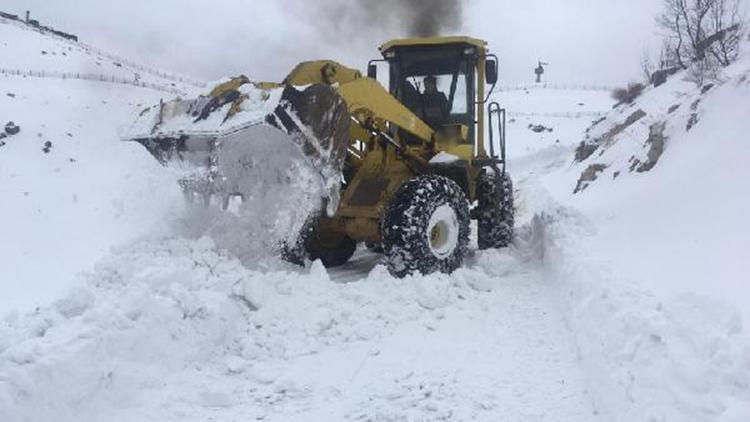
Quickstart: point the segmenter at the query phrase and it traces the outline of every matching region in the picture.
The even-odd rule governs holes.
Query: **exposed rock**
[[[575,194],[584,190],[589,186],[589,184],[597,179],[599,174],[608,167],[604,164],[591,164],[583,171],[578,181],[573,193]]]
[[[712,88],[713,88],[714,84],[712,83],[710,83],[702,87],[701,92],[701,94],[705,94],[707,92]]]
[[[667,81],[668,77],[676,73],[680,68],[676,66],[671,68],[658,70],[652,74],[651,79],[652,84],[656,87],[660,86]]]
[[[611,143],[612,139],[628,127],[642,118],[646,116],[646,112],[641,109],[638,109],[627,117],[623,123],[617,124],[604,134],[592,141],[584,141],[577,147],[575,155],[575,161],[580,162],[588,158],[595,152],[599,145]]]
[[[583,140],[578,146],[575,151],[575,156],[574,160],[577,162],[581,162],[585,160],[593,154],[597,149],[598,145],[593,143],[589,143]]]
[[[50,141],[46,141],[43,146],[42,150],[45,154],[50,152],[51,148],[52,148],[52,144]]]
[[[606,120],[606,116],[603,116],[593,121],[592,124],[589,129],[592,128],[602,122]]]
[[[690,131],[698,122],[698,114],[696,113],[692,113],[689,118],[686,127],[686,131]]]
[[[621,124],[622,127],[617,130],[617,134],[623,130],[637,121],[646,116],[646,112],[641,109],[638,109],[630,115],[628,117],[622,125]]]
[[[535,124],[529,124],[528,127],[530,130],[536,133],[548,132],[552,132],[554,130],[551,128],[549,128],[543,125],[539,124],[533,125]]]
[[[630,162],[631,164],[629,168],[629,171],[632,172],[641,164],[641,161],[633,156],[632,158],[631,156]]]
[[[700,105],[701,98],[697,99],[691,104],[690,109],[694,111],[697,110],[699,103]]]
[[[621,172],[619,171],[617,171],[613,173],[613,180],[617,178],[620,174]]]
[[[613,99],[617,100],[615,107],[619,106],[621,104],[631,104],[637,97],[641,95],[645,87],[642,83],[634,82],[633,83],[629,83],[627,87],[615,89],[612,93]]]
[[[661,156],[664,150],[665,141],[664,132],[666,126],[666,122],[658,122],[650,125],[649,136],[646,141],[645,145],[650,147],[647,156],[647,161],[644,162],[637,167],[636,171],[640,173],[651,170],[656,164]]]
[[[5,126],[4,130],[7,135],[14,135],[20,132],[20,127],[10,120]]]
[[[670,106],[668,110],[668,113],[672,113],[678,109],[679,109],[680,105],[681,104],[675,104],[671,106]]]
[[[600,123],[606,120],[606,116],[602,116],[602,117],[592,121],[591,125],[585,130],[586,137],[588,138],[588,135],[590,131]]]
[[[627,117],[623,123],[613,126],[610,130],[597,140],[597,143],[609,143],[612,139],[623,131],[628,127],[647,115],[642,109],[638,109]]]

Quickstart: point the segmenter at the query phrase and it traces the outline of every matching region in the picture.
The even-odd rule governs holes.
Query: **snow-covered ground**
[[[0,118],[13,111],[22,130],[0,147],[0,218],[10,230],[1,243],[2,289],[43,306],[29,313],[28,304],[9,301],[0,308],[21,307],[0,321],[0,421],[300,420],[427,421],[745,421],[750,419],[750,349],[738,309],[747,309],[746,265],[749,259],[746,184],[744,128],[748,117],[746,62],[729,70],[727,83],[703,94],[674,77],[668,85],[647,92],[634,106],[612,109],[606,92],[539,90],[501,92],[495,97],[520,115],[508,123],[508,149],[517,192],[517,238],[512,247],[499,251],[475,251],[455,274],[392,279],[376,255],[360,249],[348,265],[328,272],[317,262],[302,270],[273,260],[260,261],[242,246],[243,233],[230,223],[236,216],[208,219],[215,211],[182,210],[172,173],[157,166],[139,145],[118,143],[115,131],[137,104],[158,101],[160,93],[84,82],[0,79]],[[597,139],[640,107],[647,116],[602,143],[586,160],[574,161],[575,147],[586,137]],[[666,120],[664,151],[649,172],[629,172],[630,156],[648,160],[650,126]],[[573,194],[578,178],[592,164],[607,165],[583,191]],[[594,116],[554,117],[550,114],[580,111],[610,113],[589,131]],[[695,112],[699,121],[686,131],[683,123]],[[54,142],[49,153],[42,152],[45,140]],[[667,112],[674,102],[686,102],[675,111]],[[530,115],[544,106],[544,115]]]
[[[183,91],[193,87],[201,87],[201,83],[188,77],[171,72],[160,71],[116,56],[86,44],[68,40],[47,32],[43,32],[21,22],[0,17],[0,56],[13,59],[0,61],[0,71],[16,71],[37,73],[76,75],[96,75],[119,80],[148,83],[162,88]]]
[[[0,140],[0,220],[3,224],[0,258],[2,289],[0,311],[6,312],[13,309],[28,310],[51,301],[70,285],[78,272],[91,269],[94,263],[105,255],[112,246],[150,232],[152,225],[159,223],[171,205],[171,198],[180,196],[165,180],[165,172],[140,145],[123,143],[118,140],[118,127],[132,119],[131,115],[147,104],[159,101],[167,93],[120,84],[0,75],[0,130],[10,121],[21,127],[19,133]],[[0,18],[0,46],[2,57],[12,57],[12,61],[3,60],[3,65],[45,63],[48,59],[72,67],[89,65],[96,59],[86,54],[62,56],[41,55],[39,47],[49,50],[68,48],[69,43],[9,24]]]
[[[235,259],[217,252],[212,241],[168,238],[142,241],[119,249],[88,277],[87,284],[32,317],[11,320],[4,333],[0,413],[3,420],[236,420],[259,419],[276,421],[343,420],[498,420],[510,415],[514,420],[595,421],[596,410],[571,337],[560,315],[559,299],[544,277],[536,258],[517,251],[479,253],[468,265],[451,276],[416,277],[399,280],[391,278],[381,265],[350,284],[335,282],[317,262],[309,270],[257,272],[246,269]]]

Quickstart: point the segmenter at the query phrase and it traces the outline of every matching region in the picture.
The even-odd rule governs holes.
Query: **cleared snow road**
[[[234,259],[216,254],[210,240],[151,239],[118,250],[90,276],[88,287],[73,292],[50,309],[12,323],[0,346],[5,359],[0,361],[0,420],[44,420],[50,416],[59,421],[223,420],[310,421],[322,420],[582,421],[597,418],[569,331],[562,320],[556,286],[546,280],[533,248],[479,252],[454,274],[393,280],[380,265],[358,280],[334,281],[316,264],[308,273],[248,271]],[[366,267],[378,259],[366,252],[355,261]],[[353,276],[349,274],[332,272],[333,280]]]
[[[595,414],[568,330],[560,316],[555,288],[543,275],[534,259],[523,263],[517,252],[485,254],[472,265],[476,270],[483,266],[494,267],[496,271],[507,265],[512,271],[504,276],[473,283],[473,287],[484,291],[462,297],[459,291],[447,292],[459,296],[452,305],[429,312],[423,318],[401,325],[383,337],[350,350],[339,359],[329,359],[324,355],[316,355],[300,360],[287,369],[293,378],[316,384],[328,374],[329,378],[317,390],[337,391],[343,403],[339,414],[329,414],[334,419],[378,420],[397,420],[404,416],[405,420],[570,421],[595,420]],[[307,375],[309,366],[320,370]],[[319,416],[327,416],[324,408]]]

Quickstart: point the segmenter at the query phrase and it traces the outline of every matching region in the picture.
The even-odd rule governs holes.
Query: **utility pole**
[[[536,83],[541,83],[541,78],[545,71],[544,66],[548,66],[550,64],[549,63],[538,61],[538,65],[534,70],[534,72],[536,76]]]

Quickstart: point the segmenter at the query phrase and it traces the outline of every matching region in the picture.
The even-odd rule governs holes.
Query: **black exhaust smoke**
[[[409,0],[403,1],[393,0],[391,1],[382,2],[392,7],[392,12],[408,30],[407,36],[423,37],[435,36],[460,29],[462,18],[462,3],[458,0]],[[359,3],[364,3],[364,0]]]
[[[293,9],[312,23],[324,33],[333,36],[344,36],[350,38],[356,38],[397,34],[415,37],[425,37],[443,35],[460,30],[463,16],[463,3],[459,0],[382,0],[378,1],[364,0],[337,1],[333,0],[316,1],[302,0],[291,0]]]

